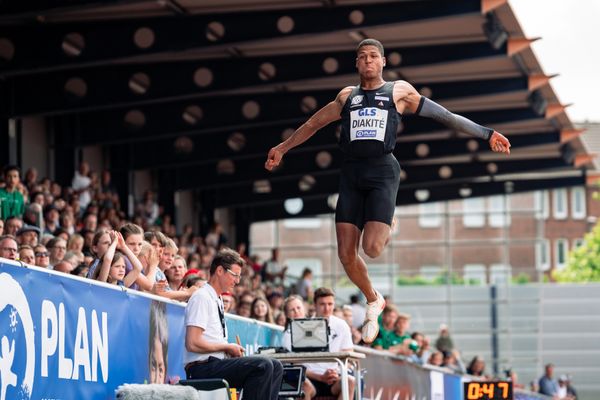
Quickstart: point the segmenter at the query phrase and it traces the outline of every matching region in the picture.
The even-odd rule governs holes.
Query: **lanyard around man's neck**
[[[216,295],[216,290],[209,284],[207,284],[214,292],[216,296],[215,300],[217,304],[217,307],[221,324],[224,339],[225,338],[227,338],[226,329],[226,325],[225,321],[224,310],[221,296],[217,294]],[[211,297],[213,297],[212,295],[211,293]]]

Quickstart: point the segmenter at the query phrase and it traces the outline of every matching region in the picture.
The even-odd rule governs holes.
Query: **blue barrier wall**
[[[142,383],[150,381],[150,355],[157,352],[167,360],[166,380],[184,377],[182,358],[185,331],[183,326],[184,306],[170,302],[157,301],[155,297],[38,268],[23,268],[7,261],[0,263],[0,400],[15,399],[114,399],[114,391],[121,383]],[[250,354],[260,345],[280,345],[281,332],[264,325],[227,317],[227,322],[231,340],[238,334]],[[151,336],[158,339],[159,347],[151,346]]]
[[[151,361],[166,360],[166,372],[160,380],[175,381],[184,376],[182,361],[184,346],[184,305],[126,289],[35,267],[25,268],[14,262],[0,259],[0,400],[40,399],[44,400],[91,399],[113,399],[115,390],[120,384],[151,382]],[[462,399],[462,377],[418,366],[373,350],[358,347],[357,351],[367,352],[367,357],[361,365],[367,369],[365,396],[383,400],[410,397],[451,400]],[[227,325],[231,342],[238,334],[249,355],[260,346],[279,346],[281,342],[281,329],[239,317],[227,315]],[[515,398],[525,400],[542,398],[518,390]]]

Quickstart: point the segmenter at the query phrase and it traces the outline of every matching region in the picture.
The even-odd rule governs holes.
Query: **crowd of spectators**
[[[6,166],[0,184],[0,257],[61,272],[151,293],[184,302],[207,281],[209,268],[214,256],[219,249],[230,245],[221,225],[216,222],[204,237],[195,235],[190,225],[183,226],[179,235],[170,216],[165,214],[149,189],[136,206],[134,215],[129,219],[121,208],[119,196],[112,183],[109,170],[99,174],[91,170],[85,161],[75,173],[70,186],[63,186],[46,178],[39,179],[36,169],[28,169],[23,180],[17,166]],[[247,255],[245,243],[235,247],[246,262],[234,292],[222,295],[226,312],[286,327],[287,319],[301,316],[312,317],[320,315],[313,302],[312,271],[307,267],[294,285],[285,288],[287,268],[280,258],[279,249],[273,249],[270,259],[262,263],[256,255]],[[465,365],[451,338],[448,326],[441,323],[435,343],[422,332],[410,331],[411,315],[399,311],[388,298],[387,304],[380,318],[380,332],[372,347],[400,356],[417,364],[444,367],[454,372],[489,378],[483,357],[475,356]],[[351,296],[350,303],[333,307],[332,314],[347,324],[354,344],[361,344],[360,326],[363,322],[365,309],[357,296]],[[553,366],[549,364],[543,377],[529,388],[557,399],[576,399],[568,376],[553,378]],[[507,375],[519,388],[514,371]]]

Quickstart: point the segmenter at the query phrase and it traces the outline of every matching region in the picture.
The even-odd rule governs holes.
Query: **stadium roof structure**
[[[586,169],[594,166],[581,141],[582,130],[575,129],[550,85],[551,75],[545,74],[529,45],[535,38],[526,38],[507,0],[406,1],[306,0],[76,0],[6,0],[0,3],[0,117],[4,119],[43,115],[59,160],[73,160],[73,153],[86,146],[102,146],[119,187],[127,189],[132,170],[152,170],[162,193],[191,189],[206,208],[231,207],[247,222],[332,212],[342,157],[337,147],[337,127],[334,123],[285,156],[283,165],[271,174],[262,167],[269,149],[291,133],[317,109],[333,99],[342,87],[356,84],[355,47],[366,37],[378,38],[386,48],[387,64],[383,74],[387,80],[406,79],[425,95],[452,110],[504,133],[513,143],[510,157],[490,152],[487,143],[450,130],[428,119],[405,116],[395,152],[403,169],[398,205],[584,184]],[[299,208],[286,211],[285,200],[302,198]],[[57,173],[64,169],[57,160]]]

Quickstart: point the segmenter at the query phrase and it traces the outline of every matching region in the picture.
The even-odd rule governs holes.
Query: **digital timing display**
[[[473,381],[464,383],[464,400],[513,400],[513,389],[511,381]]]

